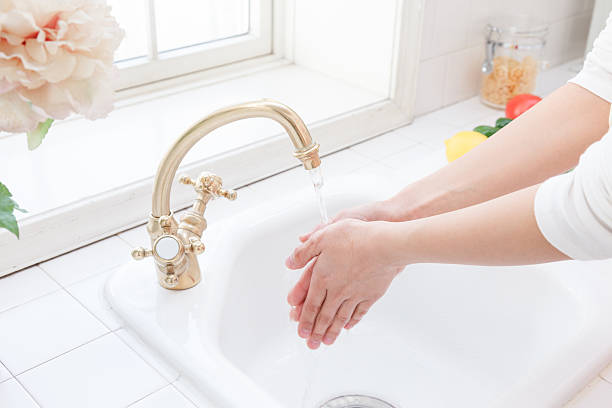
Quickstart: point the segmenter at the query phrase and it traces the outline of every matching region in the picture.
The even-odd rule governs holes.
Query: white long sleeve
[[[612,132],[609,131],[602,139],[589,147],[581,157],[579,164],[574,171],[549,179],[541,185],[536,195],[534,211],[539,228],[547,240],[559,250],[573,259],[586,260],[612,258]],[[612,103],[612,13],[606,27],[595,41],[593,51],[588,55],[583,69],[575,78],[570,81]]]

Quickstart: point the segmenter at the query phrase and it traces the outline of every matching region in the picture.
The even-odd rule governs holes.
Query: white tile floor
[[[126,329],[109,308],[102,295],[102,289],[107,277],[115,268],[128,260],[131,248],[150,244],[143,225],[99,242],[0,279],[0,408],[135,407],[139,408],[196,407],[211,407],[179,374]],[[416,119],[412,124],[324,158],[323,162],[325,177],[332,178],[352,173],[370,172],[406,183],[422,177],[445,164],[443,140],[457,131],[471,129],[474,125],[491,123],[503,113],[484,107],[475,98]],[[240,189],[238,201],[215,203],[206,214],[211,223],[256,204],[268,200],[298,183],[308,184],[308,177],[299,167]],[[577,398],[571,406],[595,408],[612,405],[612,367]],[[559,73],[559,83],[568,77]]]

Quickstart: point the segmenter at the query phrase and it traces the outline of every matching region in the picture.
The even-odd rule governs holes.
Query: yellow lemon
[[[451,162],[462,156],[481,143],[489,139],[481,133],[473,131],[461,131],[445,141],[446,149],[446,155],[449,162]]]

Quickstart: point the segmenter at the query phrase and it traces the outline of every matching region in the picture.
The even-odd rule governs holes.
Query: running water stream
[[[310,170],[308,170],[315,192],[319,208],[322,223],[328,223],[329,221],[327,210],[324,199],[323,190],[323,185],[324,185],[322,172],[321,171],[321,166]]]
[[[305,368],[308,372],[304,389],[304,393],[302,397],[302,408],[312,408],[314,401],[310,401],[313,397],[311,394],[312,387],[319,365],[319,352],[314,351],[308,355]],[[308,170],[315,192],[320,214],[321,223],[325,224],[329,222],[328,214],[323,192],[324,181],[321,169],[321,166],[310,170]]]

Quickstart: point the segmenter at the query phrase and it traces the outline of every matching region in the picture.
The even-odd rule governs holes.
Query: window
[[[381,2],[345,0],[134,0],[106,0],[115,6],[114,13],[129,33],[117,57],[122,89],[156,81],[161,82],[123,92],[115,110],[106,119],[92,122],[77,118],[54,124],[52,134],[34,154],[27,150],[22,136],[0,138],[0,175],[28,214],[20,214],[21,240],[0,230],[0,277],[142,222],[150,209],[153,178],[161,157],[177,136],[206,114],[229,104],[268,97],[287,103],[301,115],[325,155],[406,124],[411,119],[419,56],[422,0],[388,0]],[[299,164],[291,155],[291,144],[279,125],[267,119],[250,119],[225,126],[191,150],[182,162],[181,171],[192,175],[207,170],[220,174],[228,187],[239,187]],[[172,208],[184,208],[193,202],[193,190],[177,187],[172,195]],[[221,31],[210,22],[214,12],[226,20]],[[202,13],[210,19],[192,17]],[[159,80],[179,76],[176,80]]]
[[[272,0],[108,0],[108,4],[113,7],[113,13],[126,32],[126,36],[116,55],[116,63],[120,73],[117,89],[124,89],[267,54],[271,53],[272,41]]]

